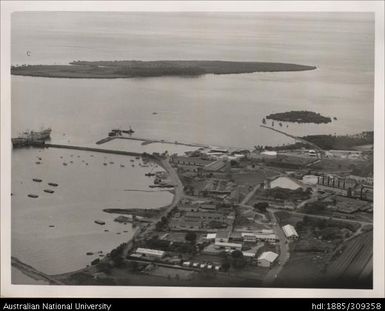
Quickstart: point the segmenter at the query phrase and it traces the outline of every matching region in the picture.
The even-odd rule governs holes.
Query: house
[[[241,250],[242,248],[242,244],[234,243],[219,242],[215,242],[215,247],[218,249],[225,249],[223,250],[228,251]]]
[[[147,259],[161,259],[163,256],[164,258],[165,253],[164,251],[152,249],[144,248],[137,248],[135,252],[143,257]]]
[[[277,187],[286,189],[295,190],[303,187],[301,183],[295,179],[290,177],[285,176],[281,176],[272,180],[268,180],[266,184],[267,188],[268,188],[272,189]]]
[[[228,243],[230,238],[231,232],[226,230],[221,230],[223,231],[219,231],[216,233],[215,242],[216,243]]]
[[[252,242],[256,243],[258,241],[269,242],[273,243],[279,241],[279,240],[278,236],[273,233],[263,234],[265,233],[250,233],[246,232],[242,233],[243,242]]]
[[[206,235],[206,239],[210,241],[215,241],[216,237],[217,234],[215,233],[209,233]]]
[[[266,267],[270,268],[276,260],[278,258],[278,254],[275,253],[270,251],[268,251],[263,253],[258,257],[257,261],[257,265],[262,267]]]
[[[298,239],[299,236],[295,229],[295,227],[289,224],[282,227],[282,228],[286,236],[289,240],[293,240]]]
[[[302,182],[307,185],[312,186],[317,185],[318,183],[318,176],[314,175],[304,175],[302,179]]]
[[[266,150],[260,153],[260,154],[262,158],[271,159],[276,158],[277,156],[277,151],[272,151]]]

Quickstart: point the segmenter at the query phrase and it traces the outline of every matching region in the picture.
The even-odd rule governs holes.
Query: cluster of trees
[[[148,68],[142,66],[138,67],[130,66],[126,66],[119,68],[115,71],[116,74],[135,77],[144,77],[167,76],[193,76],[202,75],[206,73],[202,68],[198,67],[181,67],[169,65],[162,65],[164,66],[152,67],[146,67]]]
[[[162,240],[156,237],[154,237],[146,241],[144,246],[143,247],[156,249],[170,252],[187,253],[192,254],[196,253],[196,248],[195,244],[196,240],[196,234],[194,233],[189,234],[189,233],[185,236],[186,242],[180,241],[176,241],[172,243],[171,242],[166,240]]]
[[[311,194],[311,188],[306,189],[305,191],[301,188],[294,190],[284,188],[276,187],[276,188],[264,190],[267,197],[271,197],[276,199],[285,200],[298,200],[300,201],[305,200],[310,198]]]
[[[288,111],[290,112],[277,113],[271,114],[267,116],[266,115],[266,119],[271,119],[271,120],[287,122],[308,123],[314,123],[318,124],[323,123],[329,123],[333,120],[329,117],[322,116],[321,114],[309,111]]]
[[[253,207],[254,207],[254,209],[262,213],[266,213],[268,206],[269,208],[269,203],[267,202],[257,202],[259,203],[255,203]]]
[[[168,221],[166,217],[164,216],[163,216],[160,221],[156,223],[156,230],[159,231],[163,230],[166,226],[167,228],[168,222]]]
[[[352,232],[358,231],[360,224],[347,222],[331,219],[322,219],[314,217],[308,216],[304,216],[303,221],[297,222],[296,227],[297,231],[301,232],[305,231],[310,228],[313,233],[325,240],[332,240],[341,239],[345,236],[341,229],[347,229]]]
[[[236,250],[229,255],[228,254],[224,254],[224,259],[221,266],[224,271],[228,271],[232,266],[235,269],[241,269],[245,267],[247,263],[247,262],[244,257],[242,251]]]
[[[372,131],[370,132],[362,132],[361,134],[351,135],[343,135],[339,136],[331,135],[311,135],[305,136],[302,138],[315,144],[323,149],[327,150],[334,149],[338,150],[339,149],[349,149],[356,146],[363,145],[374,144],[374,132]]]

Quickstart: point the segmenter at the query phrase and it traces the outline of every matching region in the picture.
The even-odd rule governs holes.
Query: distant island
[[[260,72],[302,71],[316,69],[315,66],[281,63],[259,62],[242,62],[220,61],[182,61],[178,60],[162,61],[140,61],[130,60],[128,61],[74,61],[67,65],[31,65],[11,66],[11,74],[14,75],[43,77],[62,78],[109,78],[107,79],[118,78],[150,77],[171,76],[198,76],[208,74],[234,74]]]
[[[329,117],[322,116],[321,114],[310,111],[288,111],[290,112],[277,113],[271,114],[267,116],[266,115],[266,119],[270,119],[276,121],[286,122],[309,123],[314,123],[318,124],[325,123],[329,123],[333,120]]]

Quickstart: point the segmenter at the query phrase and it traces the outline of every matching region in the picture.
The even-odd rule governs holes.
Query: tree
[[[243,268],[246,264],[246,262],[245,260],[242,252],[238,250],[236,250],[231,253],[232,261],[232,266],[237,269]]]
[[[197,237],[196,233],[194,232],[188,232],[185,236],[185,240],[191,243],[191,244],[195,244]]]
[[[230,267],[230,263],[226,260],[226,261],[222,263],[222,268],[226,273],[228,271]]]

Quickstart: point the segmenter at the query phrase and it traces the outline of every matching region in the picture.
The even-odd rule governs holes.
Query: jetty
[[[124,139],[128,140],[141,141],[143,146],[144,145],[148,145],[153,143],[157,143],[170,144],[186,146],[190,147],[205,148],[210,148],[210,146],[209,145],[194,143],[188,143],[175,141],[171,141],[162,139],[153,139],[137,137],[125,136],[115,135],[117,136],[109,136],[100,140],[96,142],[97,146],[111,141],[115,139]]]
[[[292,135],[283,131],[270,127],[264,125],[260,125],[260,127],[261,127],[272,130],[279,133],[289,137],[295,140],[304,144],[310,145],[311,146],[315,149],[321,152],[321,154],[325,151],[320,147],[317,145],[302,138],[297,136]]]
[[[58,144],[52,144],[43,142],[39,142],[33,144],[34,147],[47,148],[56,148],[65,149],[76,150],[93,152],[104,153],[122,155],[138,157],[145,157],[155,159],[153,160],[157,159],[156,157],[152,155],[147,153],[143,153],[127,151],[118,150],[106,149],[97,148],[81,146],[70,145]]]
[[[16,268],[23,273],[32,278],[36,280],[40,280],[48,282],[49,284],[58,285],[63,285],[63,283],[53,277],[42,272],[37,270],[31,266],[24,263],[15,257],[11,257],[11,265]]]

